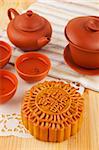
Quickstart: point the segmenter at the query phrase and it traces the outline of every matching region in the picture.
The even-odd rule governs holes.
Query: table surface
[[[78,134],[72,137],[68,140],[61,143],[49,143],[41,142],[33,138],[29,139],[19,138],[11,136],[7,137],[0,137],[0,150],[40,150],[99,150],[99,93],[86,89],[84,94],[85,102],[85,108],[84,119],[81,130],[80,130]],[[22,9],[26,9],[31,3],[35,1],[36,0],[0,0],[0,31],[5,28],[6,28],[8,21],[7,15],[6,13],[8,8],[12,7],[18,9],[16,10]]]

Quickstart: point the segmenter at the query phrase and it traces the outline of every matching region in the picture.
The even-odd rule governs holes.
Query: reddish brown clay
[[[81,67],[75,63],[71,55],[71,52],[69,48],[70,44],[69,46],[68,44],[64,50],[64,58],[67,64],[74,70],[81,74],[90,75],[99,75],[99,69],[89,69],[82,67]]]
[[[42,17],[35,13],[34,13],[30,10],[29,10],[25,13],[20,15],[17,11],[11,8],[8,11],[8,16],[10,20],[10,24],[9,22],[7,30],[8,36],[9,38],[12,43],[21,49],[25,51],[28,51],[35,50],[39,49],[48,43],[50,40],[52,32],[51,24],[48,21],[48,20]],[[14,19],[12,18],[12,14],[14,15]]]
[[[67,139],[71,136],[77,133],[81,126],[83,117],[84,104],[84,100],[74,87],[71,87],[70,84],[66,84],[62,82],[50,81],[45,81],[45,82],[37,84],[37,85],[33,87],[25,94],[24,99],[22,105],[21,116],[22,114],[22,120],[25,127],[29,130],[32,135],[38,139],[43,141],[56,142],[60,142]]]
[[[4,70],[0,70],[0,104],[4,103],[11,99],[12,97],[15,93],[17,88],[18,81],[15,75],[8,71],[3,69]]]
[[[12,49],[6,42],[2,41],[0,41],[0,68],[4,67],[9,61],[10,57],[11,57]]]
[[[68,40],[69,40],[69,44],[72,57],[74,62],[78,65],[85,68],[94,69],[99,68],[99,17],[93,16],[88,16],[84,17],[81,17],[75,18],[71,20],[70,20],[65,29],[65,35]]]
[[[48,57],[42,54],[33,52],[29,52],[25,54],[24,54],[17,58],[15,65],[17,71],[21,78],[29,82],[33,82],[41,80],[47,75],[50,69],[51,65],[50,61]]]

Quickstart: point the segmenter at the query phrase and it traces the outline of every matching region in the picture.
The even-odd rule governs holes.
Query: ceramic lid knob
[[[98,20],[96,19],[90,19],[85,25],[87,29],[89,29],[94,32],[99,31],[99,18]]]
[[[32,16],[33,12],[30,10],[29,10],[26,12],[27,16],[30,16],[28,17]]]

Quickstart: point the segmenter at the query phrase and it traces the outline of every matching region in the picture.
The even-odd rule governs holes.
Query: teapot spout
[[[47,44],[50,40],[51,39],[47,37],[43,37],[41,38],[36,42],[38,42],[38,46],[41,47],[42,47]]]

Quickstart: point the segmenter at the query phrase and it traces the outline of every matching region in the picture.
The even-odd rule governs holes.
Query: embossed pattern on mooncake
[[[22,111],[21,111],[23,123],[33,136],[40,140],[45,141],[56,142],[60,142],[67,139],[68,138],[73,135],[76,134],[80,127],[82,122],[84,105],[84,100],[74,87],[70,86],[70,84],[66,84],[63,82],[49,81],[45,81],[45,82],[37,84],[37,85],[33,87],[25,94],[24,99],[22,105]]]

